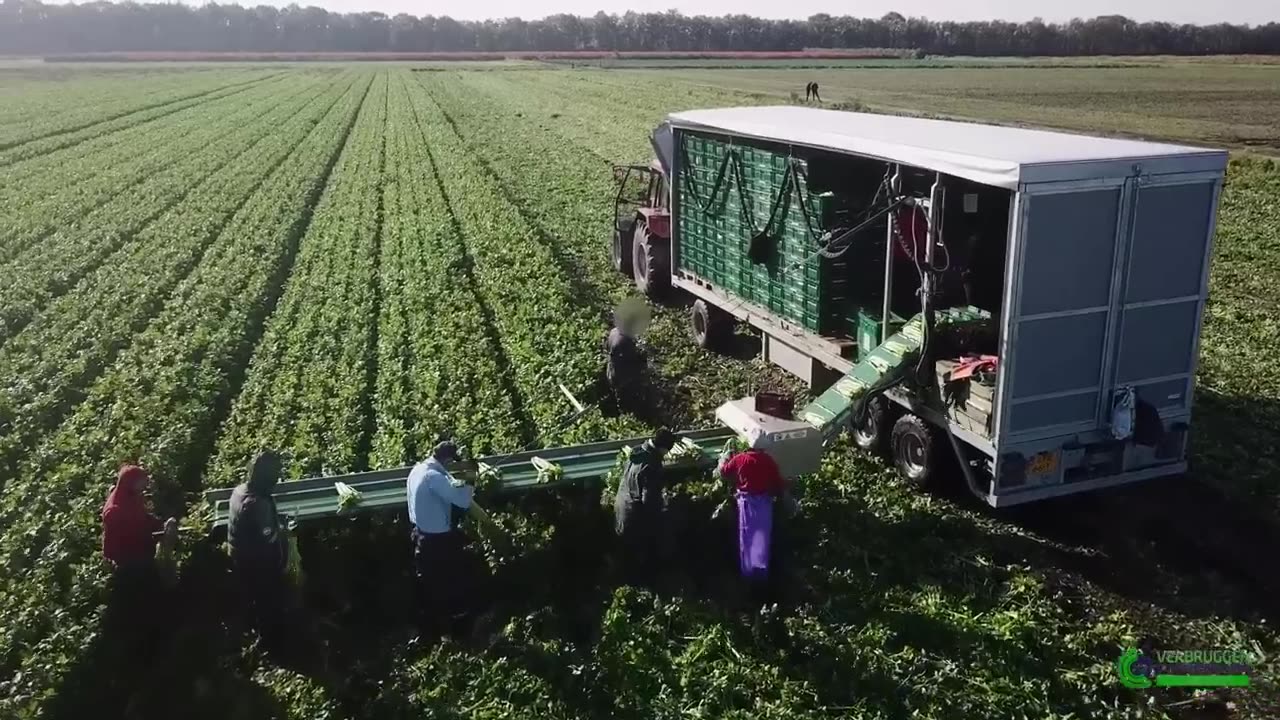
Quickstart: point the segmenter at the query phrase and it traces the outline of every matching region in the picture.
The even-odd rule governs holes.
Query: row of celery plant
[[[187,108],[157,121],[107,136],[124,136],[124,141],[106,146],[90,141],[6,169],[0,190],[0,263],[15,258],[55,231],[90,226],[103,217],[90,218],[95,211],[167,169],[176,159],[189,157],[191,146],[217,142],[215,131],[225,132],[239,125],[220,122],[229,115],[264,110],[298,92],[308,83],[284,77],[236,93]],[[204,140],[193,136],[203,132]]]
[[[236,240],[224,230],[234,214],[270,175],[277,162],[287,157],[316,121],[342,96],[340,87],[309,97],[304,96],[281,106],[224,141],[195,154],[210,156],[207,162],[184,166],[190,180],[205,177],[186,197],[107,256],[71,290],[48,303],[30,324],[0,347],[0,373],[7,380],[0,388],[0,417],[9,430],[0,441],[0,469],[8,470],[83,399],[86,389],[137,336],[147,326],[178,283],[207,255]],[[15,297],[17,309],[38,301],[41,287],[19,282],[18,288],[34,291],[31,297]],[[53,265],[42,270],[55,275],[67,269]],[[98,242],[109,243],[109,235]]]
[[[308,82],[302,82],[285,92],[219,104],[180,123],[157,141],[171,140],[154,151],[154,160],[130,171],[127,186],[104,188],[104,193],[118,193],[79,218],[77,202],[68,197],[65,208],[36,207],[36,203],[24,204],[31,214],[31,221],[23,223],[37,241],[0,266],[0,274],[13,280],[0,289],[0,344],[18,332],[52,299],[72,288],[122,245],[136,241],[138,233],[183,200],[222,167],[250,149],[301,108],[309,100],[320,95],[321,87]],[[93,176],[104,169],[96,164],[83,170]],[[206,148],[205,152],[191,152],[192,146]],[[20,242],[10,236],[11,248]],[[56,229],[40,237],[46,228]]]
[[[374,359],[373,334],[376,304],[381,168],[386,123],[387,75],[378,75],[314,213],[282,296],[254,352],[244,385],[221,432],[207,483],[217,486],[237,482],[249,457],[260,448],[269,447],[287,454],[286,473],[295,476],[330,471],[339,473],[357,470],[365,425],[364,400]]]
[[[121,460],[138,460],[151,467],[161,499],[198,489],[198,474],[207,454],[209,440],[231,398],[305,230],[309,214],[345,141],[371,81],[363,76],[322,117],[307,124],[311,129],[286,157],[260,160],[274,171],[222,229],[228,243],[215,243],[195,270],[178,285],[159,315],[91,389],[83,403],[25,464],[20,478],[0,502],[6,519],[0,530],[0,555],[6,586],[0,597],[0,675],[10,678],[0,690],[0,716],[35,717],[43,712],[66,673],[87,651],[99,628],[107,576],[100,557],[98,509]]]

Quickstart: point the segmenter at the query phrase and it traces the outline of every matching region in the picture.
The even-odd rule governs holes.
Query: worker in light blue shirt
[[[437,445],[429,458],[413,467],[408,477],[407,488],[407,502],[414,546],[415,571],[420,593],[420,628],[423,639],[436,639],[446,630],[454,628],[469,615],[467,604],[472,574],[464,535],[453,523],[454,508],[465,510],[471,507],[474,488],[453,478],[446,466],[461,459],[457,443],[446,441]]]
[[[449,533],[455,529],[452,520],[454,506],[465,511],[471,504],[474,488],[455,480],[449,473],[445,464],[459,460],[459,452],[456,443],[446,441],[437,445],[431,457],[413,467],[408,477],[408,510],[411,523],[420,534],[431,535]]]

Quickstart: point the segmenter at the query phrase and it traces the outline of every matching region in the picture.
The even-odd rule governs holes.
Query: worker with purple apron
[[[733,485],[738,511],[738,550],[740,571],[743,577],[757,587],[765,584],[769,577],[775,501],[786,494],[786,483],[775,460],[763,450],[750,449],[735,454],[727,453],[720,460],[719,471],[722,478]]]

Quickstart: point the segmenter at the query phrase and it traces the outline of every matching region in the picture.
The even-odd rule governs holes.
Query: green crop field
[[[0,66],[0,718],[126,717],[311,718],[1277,718],[1280,709],[1280,247],[1280,166],[1254,155],[1233,159],[1222,205],[1204,333],[1190,476],[995,514],[952,492],[921,496],[899,485],[879,460],[843,446],[828,453],[821,472],[805,481],[800,518],[784,527],[785,603],[764,612],[732,593],[710,484],[693,484],[672,498],[680,559],[654,593],[620,585],[611,547],[612,515],[596,492],[540,495],[491,506],[504,534],[476,540],[498,586],[487,638],[425,646],[413,640],[410,552],[405,518],[361,516],[302,529],[307,633],[297,659],[263,653],[236,612],[224,554],[210,542],[201,490],[237,484],[246,459],[261,446],[287,452],[290,477],[398,466],[418,460],[445,431],[482,453],[641,435],[646,424],[592,410],[573,424],[557,383],[582,391],[597,378],[610,307],[634,291],[608,264],[613,162],[647,160],[649,131],[666,112],[696,107],[783,102],[814,78],[828,103],[1221,144],[1264,154],[1280,151],[1280,64],[1152,61],[1123,66],[579,69],[528,64],[469,68],[361,65]],[[130,666],[99,546],[99,509],[121,461],[139,460],[153,471],[156,509],[183,516],[179,579],[164,611],[165,636],[148,667]],[[683,428],[712,427],[715,406],[762,386],[801,389],[749,353],[708,355],[688,338],[686,308],[659,306],[650,335],[661,422]],[[1245,650],[1258,658],[1251,687],[1210,691],[1121,688],[1113,665],[1123,648],[1146,639],[1166,648]]]

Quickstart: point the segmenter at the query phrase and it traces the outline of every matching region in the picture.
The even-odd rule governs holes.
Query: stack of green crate
[[[814,255],[818,246],[799,203],[802,192],[813,211],[818,207],[798,173],[793,177],[799,187],[792,187],[770,228],[776,244],[773,260],[765,265],[752,264],[747,253],[754,231],[765,229],[793,163],[789,154],[728,138],[682,133],[686,177],[692,176],[704,202],[712,190],[720,164],[727,153],[734,153],[741,165],[741,188],[731,162],[716,202],[704,212],[695,204],[688,179],[681,183],[680,267],[705,279],[808,330],[829,335],[849,335],[854,330],[847,319],[847,265],[842,261],[834,261]],[[745,217],[742,208],[745,202],[750,214]]]

